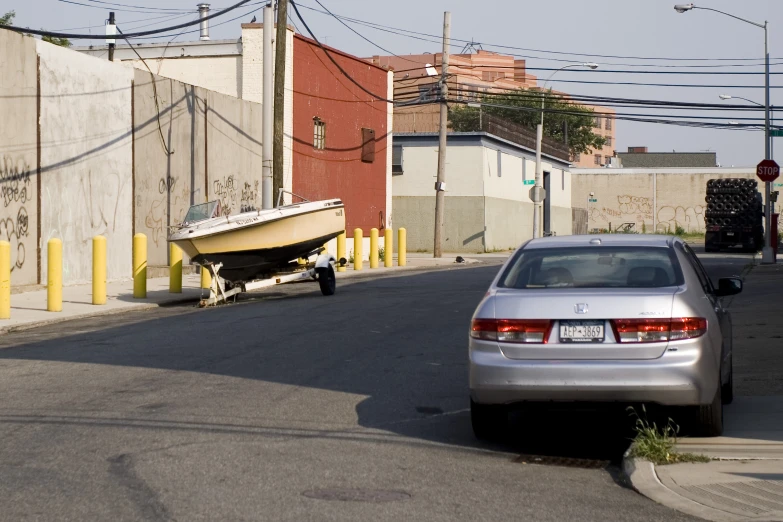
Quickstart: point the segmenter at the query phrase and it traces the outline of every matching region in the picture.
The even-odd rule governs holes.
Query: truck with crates
[[[764,235],[763,222],[763,203],[757,180],[741,178],[708,179],[706,191],[705,234],[705,252],[715,252],[726,249],[739,248],[748,252],[758,252],[763,246]]]

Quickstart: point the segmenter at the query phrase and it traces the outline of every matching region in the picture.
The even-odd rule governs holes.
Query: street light
[[[536,161],[535,184],[531,191],[531,198],[534,202],[533,225],[533,238],[540,238],[541,217],[545,195],[541,184],[542,172],[541,151],[542,147],[544,116],[545,102],[546,98],[545,93],[547,84],[556,73],[565,69],[573,67],[584,67],[595,70],[600,66],[595,63],[589,62],[578,64],[570,64],[560,68],[553,72],[545,81],[542,87],[541,94],[541,117],[540,124],[537,125],[536,148]]]
[[[742,97],[725,94],[720,94],[719,97],[722,100],[740,99],[761,107],[764,107],[764,105],[749,99]],[[771,160],[774,156],[774,140],[770,139],[773,138],[770,135],[769,141],[770,154],[769,156]],[[770,126],[774,128],[774,111],[770,109]]]
[[[768,22],[760,23],[751,21],[716,9],[696,6],[692,3],[687,4],[678,4],[673,7],[679,13],[683,13],[696,9],[712,11],[741,21],[755,26],[764,29],[765,63],[765,159],[771,159],[770,113],[770,82],[769,63],[768,40]],[[771,244],[772,240],[771,227],[771,216],[772,206],[770,201],[771,189],[771,182],[765,182],[765,199],[766,203],[765,216],[765,243],[762,253],[762,264],[775,264],[775,254]]]

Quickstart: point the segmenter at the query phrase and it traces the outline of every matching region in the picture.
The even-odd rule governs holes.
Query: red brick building
[[[297,34],[294,38],[293,61],[293,192],[309,199],[339,197],[345,202],[347,235],[352,238],[354,228],[361,228],[366,237],[372,227],[381,229],[389,224],[390,198],[388,181],[389,165],[391,109],[389,103],[375,99],[353,83],[336,67],[327,54],[315,41]],[[343,70],[366,89],[379,97],[388,98],[390,78],[388,71],[366,61],[334,49],[327,47],[329,54]]]

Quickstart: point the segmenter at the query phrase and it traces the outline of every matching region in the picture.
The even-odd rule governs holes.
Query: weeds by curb
[[[636,417],[635,427],[636,435],[629,450],[628,456],[647,460],[656,465],[661,465],[681,463],[704,463],[712,461],[708,456],[689,453],[682,453],[675,451],[674,447],[677,441],[678,426],[669,418],[666,425],[660,428],[654,422],[650,422],[646,416],[646,408],[642,405],[643,419],[633,407],[629,407],[632,416]]]

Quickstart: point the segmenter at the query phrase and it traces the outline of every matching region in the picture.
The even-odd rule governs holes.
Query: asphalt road
[[[313,283],[290,285],[256,300],[215,309],[173,308],[79,321],[3,336],[0,348],[0,520],[399,520],[674,521],[695,520],[648,501],[620,483],[616,465],[632,434],[626,414],[555,412],[517,419],[511,445],[489,446],[475,441],[469,425],[465,336],[471,315],[498,267],[484,265],[355,282],[341,281],[336,296],[322,297]],[[711,273],[727,276],[742,269],[749,259],[707,255],[704,261]]]

